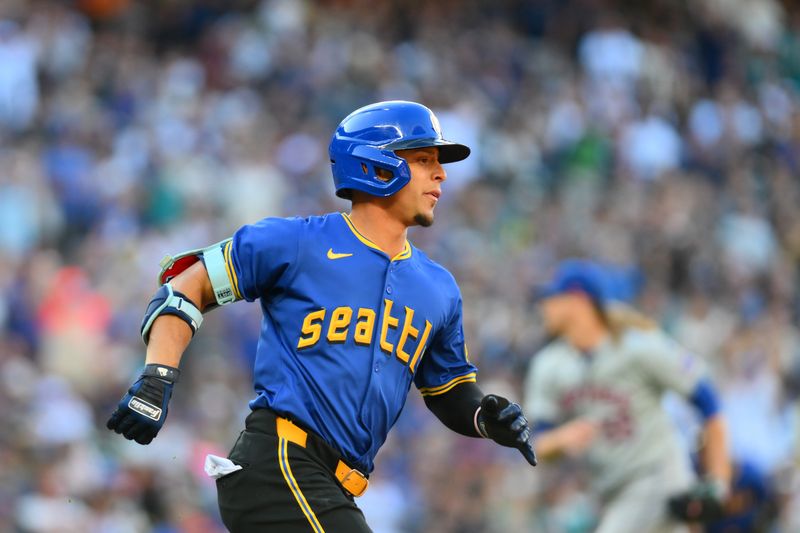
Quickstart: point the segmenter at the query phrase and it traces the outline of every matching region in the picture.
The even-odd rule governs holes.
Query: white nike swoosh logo
[[[327,258],[331,260],[339,259],[352,256],[354,254],[350,253],[337,253],[333,252],[332,248],[330,248],[327,253]]]

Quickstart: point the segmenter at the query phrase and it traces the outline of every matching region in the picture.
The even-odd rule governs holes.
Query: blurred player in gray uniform
[[[533,357],[526,382],[526,410],[538,435],[537,453],[544,458],[585,455],[589,465],[594,490],[600,496],[604,509],[596,531],[602,533],[688,532],[687,522],[709,522],[719,517],[731,478],[725,431],[714,389],[700,360],[675,343],[646,318],[622,304],[611,304],[605,295],[602,267],[589,261],[567,260],[560,264],[552,283],[540,289],[537,298],[541,305],[545,328],[555,339]],[[697,481],[685,449],[680,446],[675,430],[662,405],[662,395],[672,390],[693,404],[703,418],[702,479]]]

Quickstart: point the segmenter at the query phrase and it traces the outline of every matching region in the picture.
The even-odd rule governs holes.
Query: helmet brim
[[[400,141],[388,144],[383,149],[394,151],[420,148],[437,147],[439,150],[439,162],[443,164],[451,163],[463,160],[469,156],[471,152],[470,148],[465,145],[441,139],[431,138],[420,138]]]

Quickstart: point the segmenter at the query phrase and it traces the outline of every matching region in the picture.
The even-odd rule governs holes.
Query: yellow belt
[[[333,474],[345,490],[355,497],[361,496],[366,492],[369,482],[365,475],[361,472],[350,467],[339,459]],[[276,417],[277,423],[277,436],[306,449],[308,433],[288,419],[280,417]]]

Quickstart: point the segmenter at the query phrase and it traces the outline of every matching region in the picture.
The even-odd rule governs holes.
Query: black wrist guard
[[[142,372],[142,376],[148,376],[155,377],[173,384],[177,383],[179,379],[180,373],[179,369],[161,364],[147,364]]]

